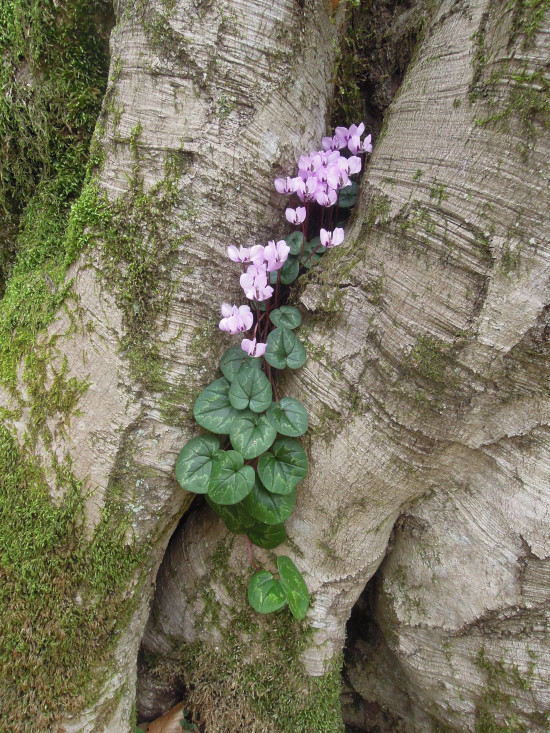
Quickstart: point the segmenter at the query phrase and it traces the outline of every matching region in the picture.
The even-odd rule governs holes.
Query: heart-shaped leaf
[[[252,467],[243,465],[244,461],[242,456],[236,451],[230,450],[226,451],[220,450],[214,455],[208,494],[215,503],[225,505],[235,504],[242,500],[252,489],[255,479],[255,473]]]
[[[356,182],[352,182],[351,184],[341,189],[338,201],[338,208],[350,208],[356,203],[359,187]]]
[[[298,258],[292,255],[289,255],[286,261],[280,270],[281,274],[280,279],[282,284],[286,285],[291,283],[297,278],[299,270],[299,263]]]
[[[212,458],[220,446],[219,440],[214,436],[207,435],[194,438],[185,445],[178,457],[175,468],[176,478],[183,488],[194,493],[205,494],[208,490],[213,462]],[[276,434],[276,430],[272,428]]]
[[[239,413],[238,409],[232,406],[228,396],[230,384],[225,378],[220,378],[212,383],[202,391],[194,405],[193,412],[195,419],[199,425],[214,433],[223,434],[229,434],[233,420]]]
[[[291,612],[298,620],[302,620],[306,615],[309,605],[309,593],[305,582],[301,574],[289,557],[282,555],[277,558],[277,565],[280,576],[280,581],[287,598]]]
[[[300,258],[300,264],[307,269],[309,269],[316,264],[320,259],[320,255],[316,253],[312,253],[308,254],[305,254]]]
[[[286,596],[279,581],[274,579],[273,575],[269,571],[263,570],[254,574],[249,582],[248,591],[248,598],[251,605],[257,612],[265,614],[270,613],[279,609],[286,603]]]
[[[256,520],[265,524],[272,525],[280,524],[286,520],[290,515],[293,509],[296,495],[295,489],[288,495],[275,494],[268,491],[262,486],[259,480],[256,481],[252,490],[243,500],[242,503],[248,514]]]
[[[306,361],[306,353],[302,344],[294,332],[286,328],[275,328],[269,335],[267,339],[267,345],[264,357],[267,362],[272,366],[278,369],[282,369],[287,366],[293,369],[297,369],[304,365]]]
[[[269,525],[261,523],[255,523],[251,529],[247,533],[250,540],[253,544],[265,549],[273,549],[282,543],[286,538],[286,530],[284,524]]]
[[[318,254],[322,254],[327,251],[325,246],[321,245],[321,241],[319,235],[310,241],[306,243],[305,253],[307,251],[308,254],[314,252]]]
[[[276,441],[273,445],[271,451],[261,456],[258,465],[258,473],[265,488],[274,493],[285,495],[289,495],[302,478],[307,474],[308,464],[305,453],[299,443],[289,438],[284,438]]]
[[[244,352],[240,345],[235,345],[226,350],[219,364],[222,372],[224,376],[229,382],[233,381],[243,366],[248,366],[260,370],[261,368],[261,359],[250,357]]]
[[[259,414],[247,410],[240,415],[234,420],[231,428],[230,437],[232,445],[245,459],[251,459],[256,457],[268,450],[277,436],[277,430],[267,418],[265,414]]]
[[[228,394],[231,405],[238,410],[243,410],[247,408],[258,413],[265,411],[271,403],[272,399],[272,388],[268,378],[264,372],[248,366],[241,369],[230,386]]]
[[[303,235],[301,231],[296,231],[291,234],[285,239],[286,243],[290,248],[290,255],[299,255],[302,249],[303,243]]]
[[[284,305],[277,309],[273,310],[269,315],[271,322],[277,327],[284,327],[292,330],[301,324],[302,316],[299,310],[292,306]]]
[[[277,403],[272,403],[266,413],[266,417],[276,431],[282,435],[293,437],[297,437],[305,433],[308,428],[308,414],[306,410],[298,400],[288,397],[284,397]]]
[[[243,534],[253,527],[256,522],[247,511],[242,502],[232,505],[223,505],[213,502],[208,495],[205,497],[208,504],[218,516],[220,516],[224,521],[228,530],[236,534]]]

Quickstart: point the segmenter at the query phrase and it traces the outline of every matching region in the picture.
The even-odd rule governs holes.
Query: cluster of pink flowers
[[[331,207],[337,203],[339,190],[351,184],[350,176],[361,171],[363,154],[372,152],[371,134],[361,141],[361,136],[365,130],[362,122],[359,126],[353,125],[349,128],[341,127],[336,128],[334,137],[325,137],[322,141],[323,150],[300,156],[298,167],[297,177],[275,178],[275,189],[282,194],[296,194],[303,203],[314,201],[324,207]],[[305,218],[305,206],[286,210],[286,217],[289,222],[296,225],[302,223]],[[349,157],[343,156],[339,151],[345,148],[353,154]]]
[[[304,205],[286,209],[286,218],[293,226],[301,226],[305,245],[308,223],[309,207],[314,202],[325,208],[332,207],[337,204],[341,190],[351,184],[350,176],[360,172],[362,168],[362,156],[372,151],[371,134],[360,140],[366,127],[362,124],[348,127],[336,127],[334,136],[322,138],[322,150],[301,156],[298,163],[298,173],[296,177],[278,178],[273,182],[279,194],[295,194]],[[270,274],[280,270],[289,257],[290,249],[285,240],[267,242],[267,246],[257,245],[249,247],[228,246],[227,253],[232,261],[243,265],[243,272],[240,277],[240,283],[247,299],[256,303],[258,315],[259,302],[270,299],[275,289],[270,285]],[[222,317],[219,324],[220,329],[234,335],[251,330],[254,322],[253,312],[248,305],[236,306],[225,303],[221,305]],[[321,227],[319,235],[321,247],[331,248],[337,246],[344,241],[344,230],[340,226],[330,230]],[[256,357],[264,356],[266,343],[256,341],[257,322],[251,339],[243,339],[241,347],[248,355]],[[348,157],[340,153],[344,149],[352,154]]]
[[[258,303],[270,298],[275,290],[268,283],[268,273],[274,272],[282,268],[289,255],[290,249],[284,239],[277,242],[271,240],[266,246],[256,245],[248,248],[242,247],[229,246],[227,252],[230,259],[235,262],[248,265],[245,271],[240,275],[240,283],[246,297],[250,300]],[[222,317],[219,324],[220,329],[228,332],[234,335],[251,329],[253,324],[253,313],[248,305],[238,307],[225,303],[221,305]],[[258,357],[263,356],[266,347],[265,343],[258,342],[254,339],[243,339],[241,346],[250,356]]]

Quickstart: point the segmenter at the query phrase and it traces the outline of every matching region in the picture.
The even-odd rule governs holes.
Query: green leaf
[[[261,523],[255,523],[251,529],[247,533],[250,540],[253,544],[265,549],[273,549],[282,543],[286,538],[286,530],[284,524],[269,525]]]
[[[272,399],[272,387],[265,373],[254,368],[247,366],[239,371],[231,385],[228,393],[230,402],[233,407],[239,410],[243,410],[247,408],[258,413],[265,411],[271,403]]]
[[[289,256],[280,270],[281,274],[280,279],[282,284],[286,285],[291,283],[297,278],[299,270],[299,263],[298,258],[290,254]]]
[[[242,500],[252,489],[255,479],[255,473],[252,467],[243,465],[244,461],[242,456],[236,451],[230,450],[226,451],[220,450],[214,456],[210,482],[208,494],[212,500],[218,504],[227,505],[235,504]]]
[[[233,381],[239,372],[245,365],[261,370],[261,359],[250,357],[244,352],[240,345],[235,345],[226,350],[219,364],[222,372],[224,376],[229,382]]]
[[[223,519],[229,531],[238,534],[243,534],[253,527],[256,521],[247,511],[242,501],[232,505],[223,505],[215,503],[207,494],[206,501],[215,513]]]
[[[297,437],[305,433],[308,428],[308,414],[306,410],[298,400],[288,397],[283,397],[279,403],[272,403],[266,413],[266,418],[277,432],[284,436]]]
[[[300,325],[302,318],[302,316],[299,310],[292,306],[284,305],[277,309],[272,311],[269,315],[271,322],[277,327],[284,327],[291,330]]]
[[[320,255],[315,253],[316,254],[305,254],[305,252],[300,260],[300,264],[307,269],[309,269],[314,265],[320,260]]]
[[[212,383],[202,391],[194,405],[193,412],[196,421],[200,425],[210,431],[220,434],[229,434],[233,420],[240,412],[231,405],[228,395],[230,384],[225,378],[220,378]]]
[[[195,493],[204,494],[208,491],[212,466],[212,458],[220,446],[219,440],[214,436],[207,435],[194,438],[185,445],[178,457],[175,468],[175,475],[182,488]]]
[[[290,558],[286,556],[282,555],[277,558],[277,565],[280,576],[280,581],[287,598],[291,612],[298,620],[302,620],[306,615],[309,605],[309,593],[305,582],[302,576]]]
[[[286,603],[286,596],[279,581],[274,579],[273,575],[269,571],[261,570],[253,575],[249,583],[248,590],[248,598],[251,605],[257,612],[265,614],[270,613],[279,609]]]
[[[258,473],[265,488],[274,493],[285,495],[291,494],[294,488],[307,473],[308,465],[306,456],[300,444],[290,438],[283,438],[275,441],[271,451],[261,456],[258,465]]]
[[[306,251],[309,253],[315,252],[318,254],[322,254],[327,251],[325,246],[321,245],[321,241],[319,235],[306,244]]]
[[[251,459],[256,457],[270,448],[277,436],[277,430],[267,418],[265,414],[258,414],[247,410],[234,420],[231,428],[230,437],[232,445],[245,459]]]
[[[352,182],[350,185],[341,189],[338,201],[338,208],[350,208],[356,203],[359,187],[356,182]]]
[[[299,255],[301,252],[303,244],[303,235],[301,231],[296,231],[291,234],[285,239],[286,243],[290,248],[290,255]]]
[[[305,350],[301,342],[293,331],[283,327],[284,328],[275,328],[269,335],[267,339],[267,345],[264,357],[267,362],[272,366],[278,369],[282,369],[287,366],[293,369],[299,368],[305,364],[307,358]]]
[[[295,489],[288,495],[275,494],[268,491],[262,486],[259,480],[256,481],[252,490],[243,500],[242,503],[248,514],[256,520],[265,524],[272,525],[280,524],[286,520],[290,515],[293,509],[296,495]]]

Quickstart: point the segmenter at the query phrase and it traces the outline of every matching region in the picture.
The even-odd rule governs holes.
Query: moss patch
[[[83,499],[80,485],[73,475],[69,461],[56,467],[57,488],[64,496],[58,504],[52,502],[42,469],[28,451],[18,449],[14,439],[4,427],[0,427],[0,495],[0,615],[2,619],[2,643],[0,647],[0,698],[2,702],[2,727],[15,733],[54,729],[59,720],[97,698],[109,664],[109,654],[133,607],[133,596],[122,599],[121,589],[129,584],[143,559],[145,550],[136,548],[126,537],[127,526],[117,517],[114,521],[108,506],[91,540],[83,537]]]
[[[89,145],[107,81],[108,59],[108,35],[113,19],[112,4],[106,0],[6,0],[0,6],[0,51],[2,58],[0,86],[7,92],[0,97],[0,135],[4,141],[0,167],[0,210],[3,215],[3,227],[0,233],[0,326],[0,385],[14,385],[16,366],[24,352],[33,346],[36,334],[48,324],[68,293],[64,278],[74,239],[74,221],[68,238],[65,233],[72,205],[81,191],[90,157]]]
[[[0,9],[0,53],[2,60],[0,71],[0,136],[4,144],[0,161],[0,209],[3,215],[3,230],[0,236],[0,291],[13,266],[13,260],[17,256],[17,269],[32,269],[49,259],[58,251],[71,203],[79,193],[84,178],[90,137],[97,118],[106,84],[108,64],[108,36],[113,16],[112,3],[108,0],[3,0]]]
[[[341,43],[339,56],[335,70],[335,92],[331,120],[333,125],[351,124],[365,121],[370,131],[379,134],[386,111],[402,82],[406,71],[415,51],[422,39],[430,19],[433,3],[429,0],[404,5],[394,0],[355,0],[348,5],[347,32]]]
[[[476,666],[486,674],[486,686],[476,708],[475,733],[526,733],[533,729],[530,724],[520,721],[514,708],[514,694],[529,692],[535,673],[536,663],[532,660],[526,673],[522,673],[516,664],[508,663],[502,659],[494,661],[489,658],[484,647],[481,647],[476,658]],[[550,714],[542,712],[533,712],[532,721],[540,731],[550,722]]]

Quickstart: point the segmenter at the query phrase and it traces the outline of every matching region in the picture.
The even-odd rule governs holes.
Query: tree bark
[[[390,715],[405,730],[491,730],[504,723],[543,731],[548,707],[547,625],[548,563],[548,239],[548,10],[476,0],[466,6],[444,1],[430,9],[428,28],[378,141],[344,245],[329,254],[301,285],[295,299],[306,316],[300,330],[310,356],[304,368],[280,385],[286,396],[299,396],[309,409],[311,426],[305,445],[311,466],[287,526],[291,553],[314,597],[306,625],[291,625],[288,617],[255,619],[242,605],[249,568],[246,545],[228,538],[222,524],[205,506],[193,508],[174,535],[157,581],[157,593],[143,641],[139,703],[146,716],[186,687],[188,705],[209,731],[337,731],[338,667],[351,609],[386,555],[393,526],[396,546],[381,566],[368,619],[374,635],[357,641],[348,655],[348,680],[362,699],[382,711],[373,722],[364,704],[363,729]],[[112,40],[110,81],[97,131],[97,168],[72,219],[76,248],[87,245],[71,269],[72,295],[35,346],[43,372],[39,386],[22,363],[16,387],[0,395],[5,425],[47,481],[54,506],[63,504],[76,480],[83,483],[84,508],[66,568],[78,557],[89,558],[90,575],[80,577],[64,602],[76,619],[86,610],[91,635],[100,628],[85,690],[69,693],[42,726],[67,731],[128,731],[132,723],[137,657],[158,567],[175,525],[191,501],[173,479],[174,458],[195,430],[191,418],[193,399],[216,374],[217,359],[228,344],[217,330],[218,304],[241,297],[224,255],[226,245],[264,242],[280,232],[284,202],[272,192],[273,177],[292,173],[299,154],[317,147],[325,131],[332,70],[342,18],[324,2],[131,3],[120,0]],[[31,729],[27,711],[8,719],[12,730]],[[49,693],[36,686],[26,694],[42,704]],[[120,574],[102,569],[120,553]],[[80,670],[62,668],[69,685]]]
[[[351,683],[365,699],[393,712],[407,730],[435,729],[441,723],[459,731],[514,719],[534,730],[544,730],[548,700],[546,579],[548,486],[546,480],[548,458],[548,182],[545,162],[548,156],[548,14],[534,18],[496,3],[475,2],[465,7],[443,2],[435,10],[423,43],[394,104],[364,180],[360,205],[340,251],[330,253],[301,289],[299,301],[307,315],[301,333],[307,337],[308,364],[284,384],[284,393],[304,400],[311,417],[309,452],[311,469],[287,525],[296,561],[315,597],[309,618],[317,634],[302,656],[310,675],[322,675],[326,664],[344,644],[346,623],[356,600],[385,555],[391,529],[401,515],[394,552],[382,566],[375,616],[383,642],[367,647],[350,669]],[[204,508],[181,527],[169,553],[143,646],[154,654],[168,654],[175,641],[194,642],[205,603],[190,591],[205,578],[230,618],[232,605],[209,563],[214,547],[189,540],[197,531],[214,532],[217,520]],[[185,557],[190,569],[168,584],[167,577]],[[392,687],[385,676],[397,663],[402,673]],[[526,687],[510,700],[515,672],[517,686]],[[242,547],[231,556],[236,565],[244,560]]]
[[[295,2],[135,3],[116,2],[117,23],[111,37],[110,79],[94,143],[96,171],[77,205],[72,223],[75,247],[87,246],[70,271],[71,295],[49,329],[37,336],[37,350],[44,355],[40,398],[53,394],[53,385],[80,385],[68,414],[55,404],[33,432],[34,401],[22,369],[17,384],[0,395],[7,427],[15,434],[21,452],[29,445],[33,463],[44,476],[54,502],[65,502],[68,488],[58,477],[62,465],[83,485],[82,533],[75,536],[76,552],[89,552],[94,592],[86,579],[67,596],[66,604],[88,610],[114,607],[109,629],[89,645],[95,648],[86,688],[53,703],[38,684],[31,684],[33,704],[58,711],[43,719],[42,726],[67,731],[129,730],[134,713],[136,660],[156,572],[172,530],[191,499],[176,483],[172,470],[180,448],[196,431],[191,419],[193,399],[212,378],[226,342],[216,335],[220,301],[237,298],[238,280],[229,274],[225,254],[227,244],[266,241],[280,225],[282,203],[272,192],[272,179],[324,133],[331,89],[330,80],[341,16],[330,16],[326,2]],[[126,577],[101,579],[104,556],[117,566],[116,552],[134,559]],[[10,711],[10,730],[25,730],[34,723],[23,710]],[[73,680],[75,669],[58,669],[58,676]]]

